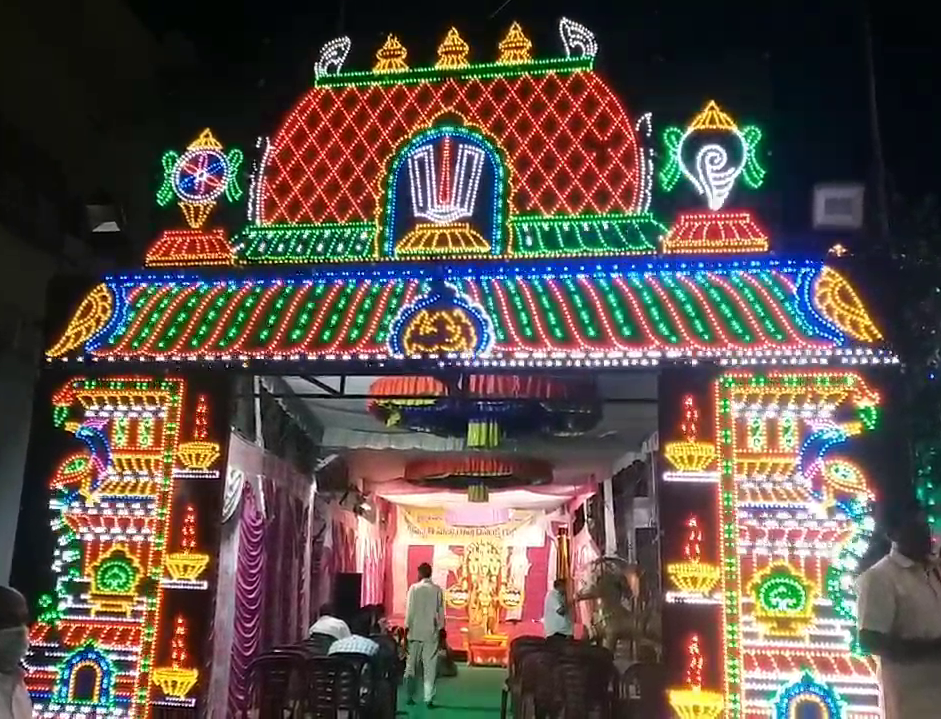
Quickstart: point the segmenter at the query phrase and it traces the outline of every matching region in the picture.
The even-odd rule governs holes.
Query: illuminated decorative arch
[[[110,705],[113,700],[113,683],[115,669],[110,659],[90,642],[75,651],[64,660],[59,671],[59,679],[56,683],[57,691],[57,701],[63,703],[82,701],[74,698],[76,678],[81,669],[89,667],[95,669],[97,681],[92,699],[89,703],[97,706]]]
[[[831,687],[815,680],[811,674],[805,673],[800,680],[781,689],[774,701],[774,719],[791,719],[798,715],[797,711],[801,704],[808,703],[818,706],[822,719],[845,719],[844,702]]]

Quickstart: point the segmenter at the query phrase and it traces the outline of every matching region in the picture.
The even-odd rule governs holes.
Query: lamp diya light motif
[[[220,448],[218,443],[208,441],[208,407],[206,395],[199,395],[197,402],[194,425],[193,440],[181,444],[177,452],[177,456],[182,464],[188,469],[208,470],[220,455]]]
[[[195,686],[199,676],[199,671],[189,666],[189,658],[187,652],[186,640],[188,628],[183,616],[176,616],[174,631],[171,648],[171,666],[154,668],[153,681],[163,692],[166,696],[181,699],[185,698]]]
[[[186,506],[182,531],[181,550],[167,555],[166,562],[167,571],[174,580],[191,582],[196,581],[206,568],[209,562],[209,554],[196,552],[196,510],[191,504]]]
[[[667,565],[667,573],[679,590],[687,593],[699,595],[706,595],[710,594],[720,579],[720,570],[718,566],[702,562],[702,552],[701,548],[703,536],[697,517],[692,516],[687,520],[688,536],[684,551],[685,561]]]
[[[712,464],[717,454],[713,443],[698,441],[698,432],[699,412],[694,398],[691,394],[683,398],[683,420],[681,424],[681,430],[684,437],[683,441],[667,443],[664,448],[664,456],[678,471],[689,472],[703,472]]]
[[[692,635],[687,646],[689,661],[686,676],[686,688],[668,691],[668,701],[680,719],[716,719],[722,712],[724,708],[724,699],[721,693],[702,689],[704,663],[698,635]]]

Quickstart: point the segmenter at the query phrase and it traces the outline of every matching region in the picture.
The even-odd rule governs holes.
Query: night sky
[[[167,128],[167,146],[176,146],[197,127],[211,125],[229,140],[251,148],[256,136],[273,133],[281,117],[312,80],[312,68],[323,43],[341,32],[353,38],[353,49],[346,68],[367,69],[387,33],[395,33],[407,48],[411,65],[432,65],[438,43],[451,25],[456,25],[471,46],[471,59],[489,60],[512,21],[518,20],[533,41],[535,57],[559,56],[563,51],[557,33],[557,18],[567,15],[594,30],[600,46],[596,67],[614,86],[635,118],[646,109],[654,112],[655,130],[689,120],[707,99],[714,98],[742,124],[757,123],[766,130],[765,160],[770,172],[761,214],[776,232],[778,249],[819,250],[826,240],[809,237],[811,189],[816,181],[868,181],[873,167],[864,42],[862,2],[798,0],[786,3],[676,2],[655,9],[655,3],[580,2],[549,0],[494,0],[468,4],[355,0],[340,1],[248,3],[137,0],[130,5],[152,31],[163,38],[183,35],[195,49],[198,62],[194,73],[173,79]],[[918,21],[913,2],[878,2],[872,13],[872,26],[880,118],[891,190],[913,198],[938,190],[936,167],[941,151],[938,130],[941,102],[933,87],[940,75],[941,48],[933,24]]]

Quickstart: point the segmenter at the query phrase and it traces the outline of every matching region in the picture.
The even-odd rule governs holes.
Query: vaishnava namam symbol
[[[459,143],[452,149],[452,138],[444,136],[440,144],[440,153],[431,143],[418,148],[408,156],[408,169],[411,187],[412,208],[414,217],[439,225],[452,223],[472,216],[476,202],[476,198],[486,157],[483,150],[469,143]],[[452,168],[452,151],[454,156]]]

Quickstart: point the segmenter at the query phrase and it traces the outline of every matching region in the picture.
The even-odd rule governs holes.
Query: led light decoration
[[[438,59],[435,67],[441,69],[453,69],[467,67],[469,64],[468,59],[469,47],[466,42],[462,39],[457,29],[452,27],[448,32],[444,40],[438,48]]]
[[[189,469],[207,470],[216,462],[220,454],[219,443],[207,441],[208,411],[208,404],[204,395],[200,395],[196,409],[193,440],[181,444],[178,451],[178,456],[181,463]]]
[[[813,619],[814,601],[819,593],[817,588],[787,564],[777,563],[756,574],[749,587],[749,593],[753,595],[755,603],[755,618],[767,634],[777,636],[796,636],[805,634]]]
[[[225,231],[221,229],[206,230],[168,230],[163,232],[160,237],[147,252],[145,258],[145,266],[150,267],[215,266],[231,266],[235,264],[235,256],[232,248],[227,241]]]
[[[490,319],[484,310],[467,297],[461,295],[455,286],[441,283],[432,288],[429,294],[403,309],[392,324],[389,339],[390,354],[408,357],[455,354],[465,356],[484,356],[492,349],[493,331]]]
[[[318,81],[332,74],[339,74],[342,70],[344,64],[351,48],[351,40],[347,37],[340,37],[332,40],[327,43],[322,47],[318,61],[315,66],[315,76]]]
[[[389,34],[386,41],[377,53],[376,60],[373,70],[378,73],[391,72],[400,72],[408,70],[408,66],[405,61],[407,56],[407,52],[405,48],[394,35]]]
[[[166,696],[181,699],[185,698],[194,688],[199,678],[199,671],[189,666],[189,658],[187,652],[187,626],[183,616],[177,616],[175,621],[171,653],[171,665],[167,667],[159,667],[154,670],[154,682]]]
[[[718,692],[702,690],[704,658],[701,651],[699,637],[692,634],[687,645],[688,665],[686,676],[686,687],[681,689],[671,689],[668,693],[669,703],[680,719],[716,719],[723,712],[724,702],[722,694]]]
[[[115,668],[108,656],[90,644],[80,648],[68,656],[58,669],[58,679],[55,700],[57,704],[63,705],[76,704],[90,708],[93,707],[114,708],[114,682]],[[90,671],[94,678],[91,697],[76,697],[78,674],[83,671]]]
[[[709,595],[720,579],[720,569],[715,565],[702,562],[702,546],[703,535],[697,518],[693,516],[688,519],[686,524],[688,531],[687,541],[684,550],[684,562],[667,564],[667,572],[670,578],[680,591],[690,595],[697,595],[702,596]]]
[[[882,335],[866,311],[862,302],[850,284],[836,271],[823,265],[812,282],[813,304],[825,318],[829,319],[840,330],[855,339],[867,342],[874,342],[882,339]]]
[[[506,36],[498,45],[500,53],[497,62],[499,64],[515,64],[532,62],[532,58],[530,52],[532,45],[531,41],[527,38],[519,24],[515,21],[511,26]]]
[[[635,125],[635,131],[647,141],[647,146],[645,150],[645,156],[639,165],[642,178],[639,183],[641,188],[641,199],[638,206],[638,210],[643,213],[649,213],[653,192],[655,150],[651,141],[653,136],[652,112],[645,112],[637,121]]]
[[[167,555],[166,565],[169,575],[181,586],[183,582],[195,584],[208,565],[210,558],[208,554],[196,552],[196,509],[191,505],[187,505],[185,512],[180,545],[181,550]],[[205,585],[201,584],[195,588],[205,588]]]
[[[720,109],[714,101],[710,101],[684,130],[674,127],[667,128],[664,133],[664,142],[666,149],[666,161],[660,173],[661,184],[666,191],[672,190],[681,176],[685,176],[697,192],[704,197],[710,210],[717,211],[723,207],[737,179],[741,175],[748,187],[759,188],[764,180],[765,172],[757,158],[757,148],[761,138],[761,132],[757,127],[749,126],[740,130],[732,118]],[[738,146],[739,160],[730,159],[728,149],[716,141],[716,136],[730,136]],[[689,152],[695,153],[691,160],[687,158]]]
[[[182,379],[123,376],[71,380],[53,396],[56,424],[86,441],[86,450],[65,456],[51,480],[52,529],[57,539],[51,564],[56,577],[55,593],[41,599],[39,622],[32,628],[26,680],[37,716],[77,719],[93,716],[148,719],[153,704],[195,705],[190,696],[200,678],[185,655],[186,614],[176,617],[175,639],[161,629],[164,593],[209,586],[186,578],[194,573],[184,563],[182,580],[171,579],[181,556],[207,563],[209,556],[198,552],[196,507],[186,506],[181,522],[174,517],[176,483],[186,480],[186,470],[175,467],[186,386]],[[193,434],[210,443],[207,400],[193,398]],[[170,667],[154,668],[158,646],[169,647]],[[173,526],[181,526],[178,552],[167,554]],[[190,599],[186,605],[191,612],[206,601]],[[218,474],[205,473],[200,479],[220,479]],[[197,656],[201,659],[205,647],[199,646]]]
[[[559,23],[559,30],[566,56],[571,57],[581,57],[594,58],[597,53],[598,47],[594,34],[583,25],[567,18],[562,18]]]
[[[439,126],[417,133],[391,162],[386,204],[383,217],[385,254],[393,256],[439,256],[444,255],[475,256],[501,253],[505,228],[505,189],[507,178],[504,160],[490,141],[471,127]],[[482,186],[490,188],[485,201],[479,202],[478,191]],[[409,199],[408,203],[400,199],[403,194]]]
[[[116,313],[115,299],[109,286],[103,283],[97,285],[85,296],[63,335],[47,352],[48,357],[59,357],[70,351],[82,346],[100,334]]]
[[[849,716],[846,712],[846,705],[842,698],[829,686],[816,681],[811,674],[805,672],[799,681],[785,687],[778,694],[774,702],[773,719],[791,719],[803,715],[805,708],[822,719],[845,719]]]
[[[564,361],[574,366],[606,361],[616,365],[704,359],[756,364],[773,362],[871,364],[897,361],[881,347],[841,346],[825,330],[820,334],[795,296],[795,285],[811,263],[766,261],[747,267],[699,262],[695,266],[567,263],[562,266],[520,267],[509,273],[456,266],[443,270],[450,283],[487,313],[493,325],[492,362],[513,361],[525,366]],[[107,284],[127,298],[120,307],[120,325],[105,338],[87,343],[84,351],[67,357],[184,360],[283,359],[302,358],[337,361],[387,359],[389,330],[394,319],[424,293],[431,271],[417,268],[402,276],[402,270],[318,273],[316,278],[204,277],[184,274],[111,277]]]
[[[824,370],[725,373],[715,384],[719,566],[722,655],[715,660],[723,667],[724,713],[732,719],[744,719],[774,706],[775,716],[791,717],[806,703],[823,716],[880,716],[878,683],[874,660],[859,656],[855,638],[855,583],[859,559],[866,550],[873,526],[868,503],[868,485],[863,468],[849,460],[823,458],[827,451],[874,427],[879,396],[857,373]],[[798,680],[802,671],[825,678],[830,689],[806,677]],[[689,433],[690,422],[684,420],[684,435]]]
[[[767,232],[757,225],[748,212],[724,212],[708,213],[694,212],[679,214],[675,222],[663,239],[663,252],[671,254],[699,254],[704,255],[742,253],[764,253],[770,248]]]
[[[765,172],[757,159],[757,150],[761,137],[760,129],[752,126],[739,129],[735,121],[711,100],[685,129],[670,127],[664,130],[665,162],[660,171],[661,186],[667,191],[673,190],[680,178],[685,177],[705,200],[710,213],[682,213],[663,241],[664,252],[693,254],[724,253],[761,253],[768,250],[768,237],[745,212],[719,212],[725,205],[737,180],[741,177],[750,188],[759,188],[764,180]]]
[[[590,66],[596,47],[589,33],[575,24],[563,24],[569,58],[469,66],[468,47],[454,28],[441,44],[438,68],[322,75],[272,137],[256,194],[259,226],[305,225],[307,232],[338,225],[344,233],[355,224],[374,221],[384,200],[376,182],[387,177],[389,159],[422,127],[458,116],[507,153],[510,220],[516,215],[549,217],[640,212],[639,153],[632,123],[622,103]],[[513,58],[520,60],[517,35],[511,31]],[[603,154],[591,149],[600,145],[607,149]]]
[[[163,157],[164,181],[156,196],[159,206],[165,206],[176,198],[186,221],[192,229],[201,228],[219,198],[224,194],[228,200],[234,202],[241,198],[242,192],[238,182],[238,173],[243,157],[241,150],[235,149],[225,154],[221,145],[209,129],[205,129],[187,148],[183,154],[168,150]]]
[[[667,443],[664,448],[664,455],[671,464],[680,472],[703,472],[713,463],[716,454],[714,444],[698,441],[698,430],[699,414],[693,395],[688,395],[684,398],[683,405],[684,416],[681,428],[684,437],[683,441]]]
[[[853,524],[850,536],[834,549],[826,575],[826,593],[837,613],[842,617],[852,622],[851,630],[854,637],[854,649],[858,649],[855,642],[857,613],[855,582],[860,573],[860,564],[871,543],[875,528],[875,524],[870,503],[852,502],[842,507],[847,517]]]

